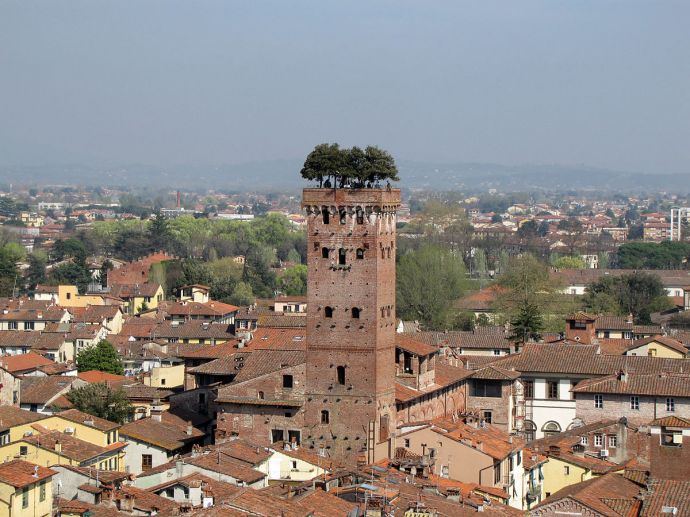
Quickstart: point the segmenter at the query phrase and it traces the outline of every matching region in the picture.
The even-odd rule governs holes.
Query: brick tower
[[[307,215],[308,241],[307,340],[304,443],[318,449],[324,448],[328,456],[349,462],[361,459],[372,462],[392,454],[392,436],[396,424],[395,401],[395,278],[396,212],[400,202],[400,189],[304,189],[302,205]]]

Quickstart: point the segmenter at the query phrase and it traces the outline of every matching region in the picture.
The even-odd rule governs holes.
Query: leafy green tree
[[[230,298],[231,303],[235,305],[242,306],[250,305],[254,303],[255,299],[252,289],[250,285],[244,282],[238,282],[234,289]]]
[[[445,249],[432,245],[426,245],[417,250],[409,252],[401,256],[397,268],[397,302],[398,316],[404,319],[417,320],[430,329],[442,329],[447,326],[449,313],[453,301],[461,297],[466,289],[465,270],[463,262]]]
[[[92,280],[91,273],[84,263],[68,262],[53,268],[50,272],[49,279],[51,284],[56,285],[76,285],[80,293],[84,294]]]
[[[560,269],[582,269],[586,268],[586,264],[582,258],[578,256],[565,256],[557,258],[553,262],[553,267]]]
[[[644,234],[644,227],[642,223],[630,226],[628,232],[628,240],[639,240],[643,238]]]
[[[492,216],[491,221],[491,223],[495,223],[494,224],[503,222],[503,219],[501,215],[496,213]]]
[[[106,340],[102,340],[95,346],[85,349],[77,355],[77,366],[79,372],[95,370],[118,375],[122,375],[124,371],[122,362],[118,352],[113,345]]]
[[[93,416],[122,424],[131,420],[134,415],[134,408],[122,389],[114,390],[109,387],[104,383],[93,383],[70,391],[66,395],[67,399],[73,404],[75,408]]]
[[[671,307],[671,303],[668,299],[662,282],[658,275],[644,272],[635,272],[615,277],[609,276],[603,277],[587,286],[583,301],[588,310],[592,312],[611,312],[621,315],[632,314],[634,321],[638,324],[646,324],[651,323],[651,313]]]
[[[307,265],[298,264],[287,269],[281,273],[278,279],[279,288],[287,295],[291,296],[306,295],[307,280]]]
[[[345,159],[337,143],[330,144],[324,143],[316,145],[314,149],[310,152],[305,161],[301,173],[303,178],[309,180],[318,181],[321,188],[324,184],[324,179],[332,178],[334,182],[345,166]]]
[[[55,260],[61,261],[67,258],[73,258],[76,260],[85,260],[87,255],[87,250],[85,244],[80,240],[76,238],[69,238],[65,240],[57,239],[54,244],[52,249],[52,253]]]
[[[557,330],[562,324],[564,315],[572,310],[572,303],[566,296],[561,293],[562,286],[557,279],[551,275],[548,267],[531,255],[526,254],[521,256],[510,259],[507,268],[498,279],[498,284],[505,289],[494,303],[494,310],[508,321],[519,321],[535,320],[533,313],[538,311],[546,328]]]
[[[674,241],[664,241],[660,243],[646,242],[631,242],[622,244],[617,251],[618,264],[621,269],[684,269],[689,267],[690,259],[690,243]]]

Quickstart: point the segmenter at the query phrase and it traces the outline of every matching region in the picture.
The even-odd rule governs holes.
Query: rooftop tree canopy
[[[319,182],[319,186],[329,188],[333,186],[356,188],[372,188],[383,180],[398,180],[398,171],[392,156],[386,151],[374,146],[368,146],[363,150],[356,146],[349,149],[341,149],[337,143],[330,144],[326,143],[317,145],[307,157],[301,172],[302,177],[306,179]]]

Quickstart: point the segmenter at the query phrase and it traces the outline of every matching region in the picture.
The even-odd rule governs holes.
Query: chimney
[[[633,317],[632,313],[629,313],[627,317],[626,323],[631,324],[633,323]]]
[[[61,444],[59,440],[56,440],[54,446],[54,451],[58,453],[59,455],[62,451],[62,449]]]
[[[152,405],[150,411],[151,419],[160,422],[162,421],[162,408],[160,404],[160,399],[155,399]]]
[[[193,429],[192,422],[190,421],[187,426],[186,431],[187,436],[192,436],[193,432]]]

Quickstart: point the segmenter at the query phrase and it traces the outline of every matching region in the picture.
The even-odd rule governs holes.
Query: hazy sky
[[[409,160],[584,164],[639,171],[690,173],[690,1],[595,0],[417,1],[244,0],[204,1],[0,0],[0,164],[83,163],[209,164],[303,157],[316,143],[335,140],[345,145],[374,143],[389,149],[397,158]]]

